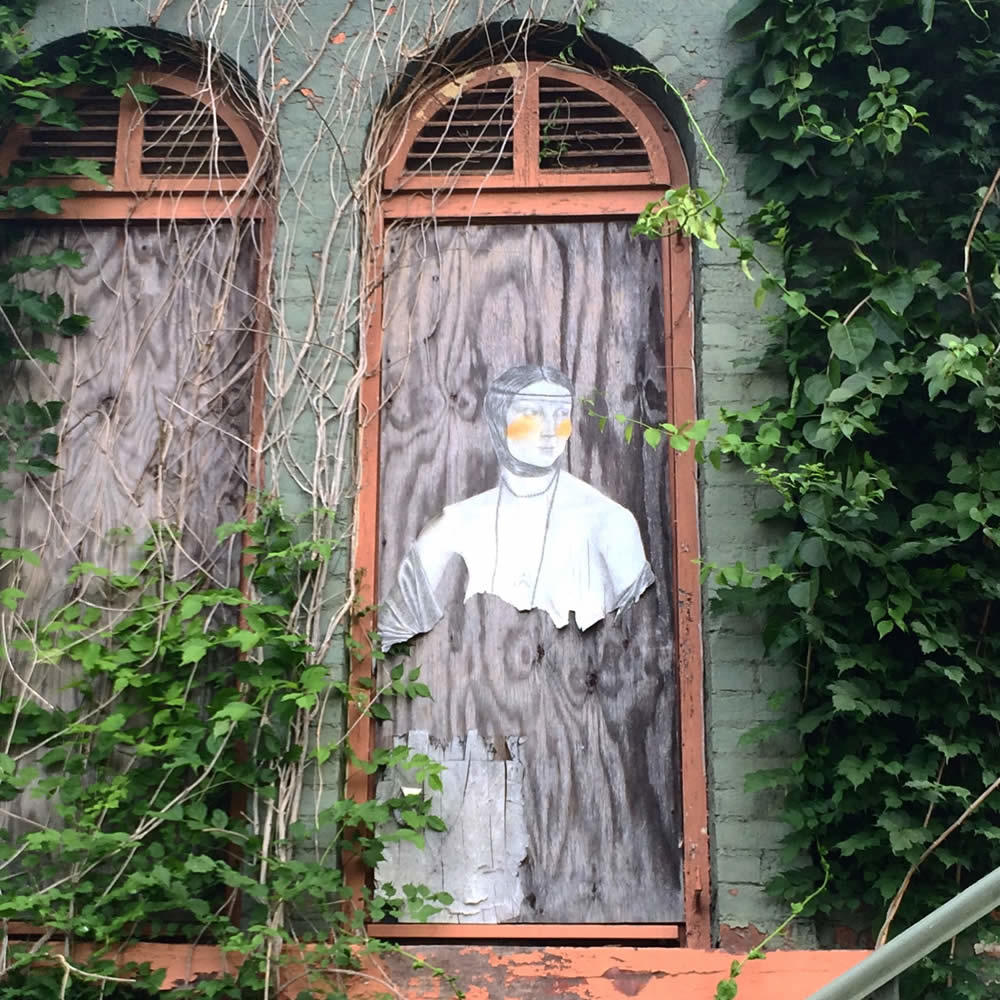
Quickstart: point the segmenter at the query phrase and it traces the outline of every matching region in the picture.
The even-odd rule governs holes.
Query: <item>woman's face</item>
[[[566,388],[544,381],[537,381],[519,391],[508,408],[506,418],[506,439],[509,452],[516,459],[527,464],[543,468],[551,467],[562,455],[571,432],[572,396]]]

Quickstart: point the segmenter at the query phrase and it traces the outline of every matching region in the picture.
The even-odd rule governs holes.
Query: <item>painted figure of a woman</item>
[[[635,518],[628,510],[562,468],[562,460],[572,429],[573,383],[562,372],[547,366],[523,365],[511,368],[494,380],[485,394],[484,410],[491,441],[500,465],[498,486],[445,508],[408,548],[391,591],[384,597],[378,623],[384,650],[429,630],[444,616],[436,595],[448,566],[457,555],[467,570],[466,600],[477,594],[492,594],[521,611],[536,609],[546,612],[558,629],[567,625],[572,612],[578,629],[585,630],[609,614],[634,604],[653,581]]]

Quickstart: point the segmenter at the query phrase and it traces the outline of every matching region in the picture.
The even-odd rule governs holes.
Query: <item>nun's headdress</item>
[[[521,365],[509,369],[495,379],[487,390],[484,401],[484,411],[492,444],[501,465],[517,475],[528,476],[546,475],[550,468],[541,467],[520,461],[510,453],[506,438],[507,413],[513,398],[529,385],[539,382],[547,382],[567,390],[572,398],[574,391],[574,384],[564,373],[552,367],[537,365]]]

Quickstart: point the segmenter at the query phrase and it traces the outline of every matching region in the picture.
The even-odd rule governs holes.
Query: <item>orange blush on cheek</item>
[[[572,428],[571,420],[567,418],[559,422],[555,430],[556,437],[567,438],[570,436]]]
[[[541,422],[539,417],[523,414],[512,419],[506,428],[506,435],[509,439],[518,440],[523,440],[538,435],[541,428]]]

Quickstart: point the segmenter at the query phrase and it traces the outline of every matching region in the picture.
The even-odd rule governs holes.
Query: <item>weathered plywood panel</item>
[[[21,362],[10,390],[18,397],[65,402],[59,429],[58,471],[48,478],[23,477],[10,484],[17,497],[0,512],[8,543],[39,555],[40,567],[22,566],[11,581],[27,593],[17,616],[5,616],[8,640],[71,598],[100,600],[99,587],[85,578],[72,588],[66,585],[67,572],[80,561],[127,572],[154,522],[167,526],[171,539],[167,564],[177,579],[200,573],[221,587],[239,583],[238,537],[219,545],[215,528],[242,515],[245,500],[253,351],[252,320],[255,267],[252,230],[222,225],[133,226],[56,223],[39,228],[9,248],[10,255],[43,254],[61,248],[79,251],[85,264],[80,268],[28,273],[24,284],[44,294],[59,293],[68,309],[91,317],[90,329],[75,339],[48,338],[45,345],[59,353],[56,364]],[[0,664],[1,687],[54,706],[73,707],[72,670],[19,657]],[[49,822],[45,805],[29,797],[8,807],[36,822]]]
[[[395,720],[381,728],[384,746],[411,730],[426,731],[443,746],[476,731],[499,747],[517,738],[522,766],[527,848],[515,874],[521,897],[517,920],[541,922],[669,922],[682,920],[679,788],[671,614],[672,596],[665,456],[608,432],[601,434],[578,400],[564,468],[634,513],[657,582],[617,624],[610,618],[582,633],[573,624],[558,630],[544,612],[519,612],[496,597],[480,594],[463,603],[465,576],[459,559],[440,596],[446,619],[414,644],[413,663],[420,664],[434,700],[394,705]],[[490,381],[513,365],[535,363],[559,368],[574,380],[578,399],[596,393],[599,407],[656,422],[665,412],[661,263],[657,243],[629,238],[626,222],[399,228],[389,236],[385,297],[380,485],[380,594],[386,594],[408,545],[443,507],[496,486],[497,466],[482,417],[482,399]],[[475,920],[463,906],[443,919]]]

